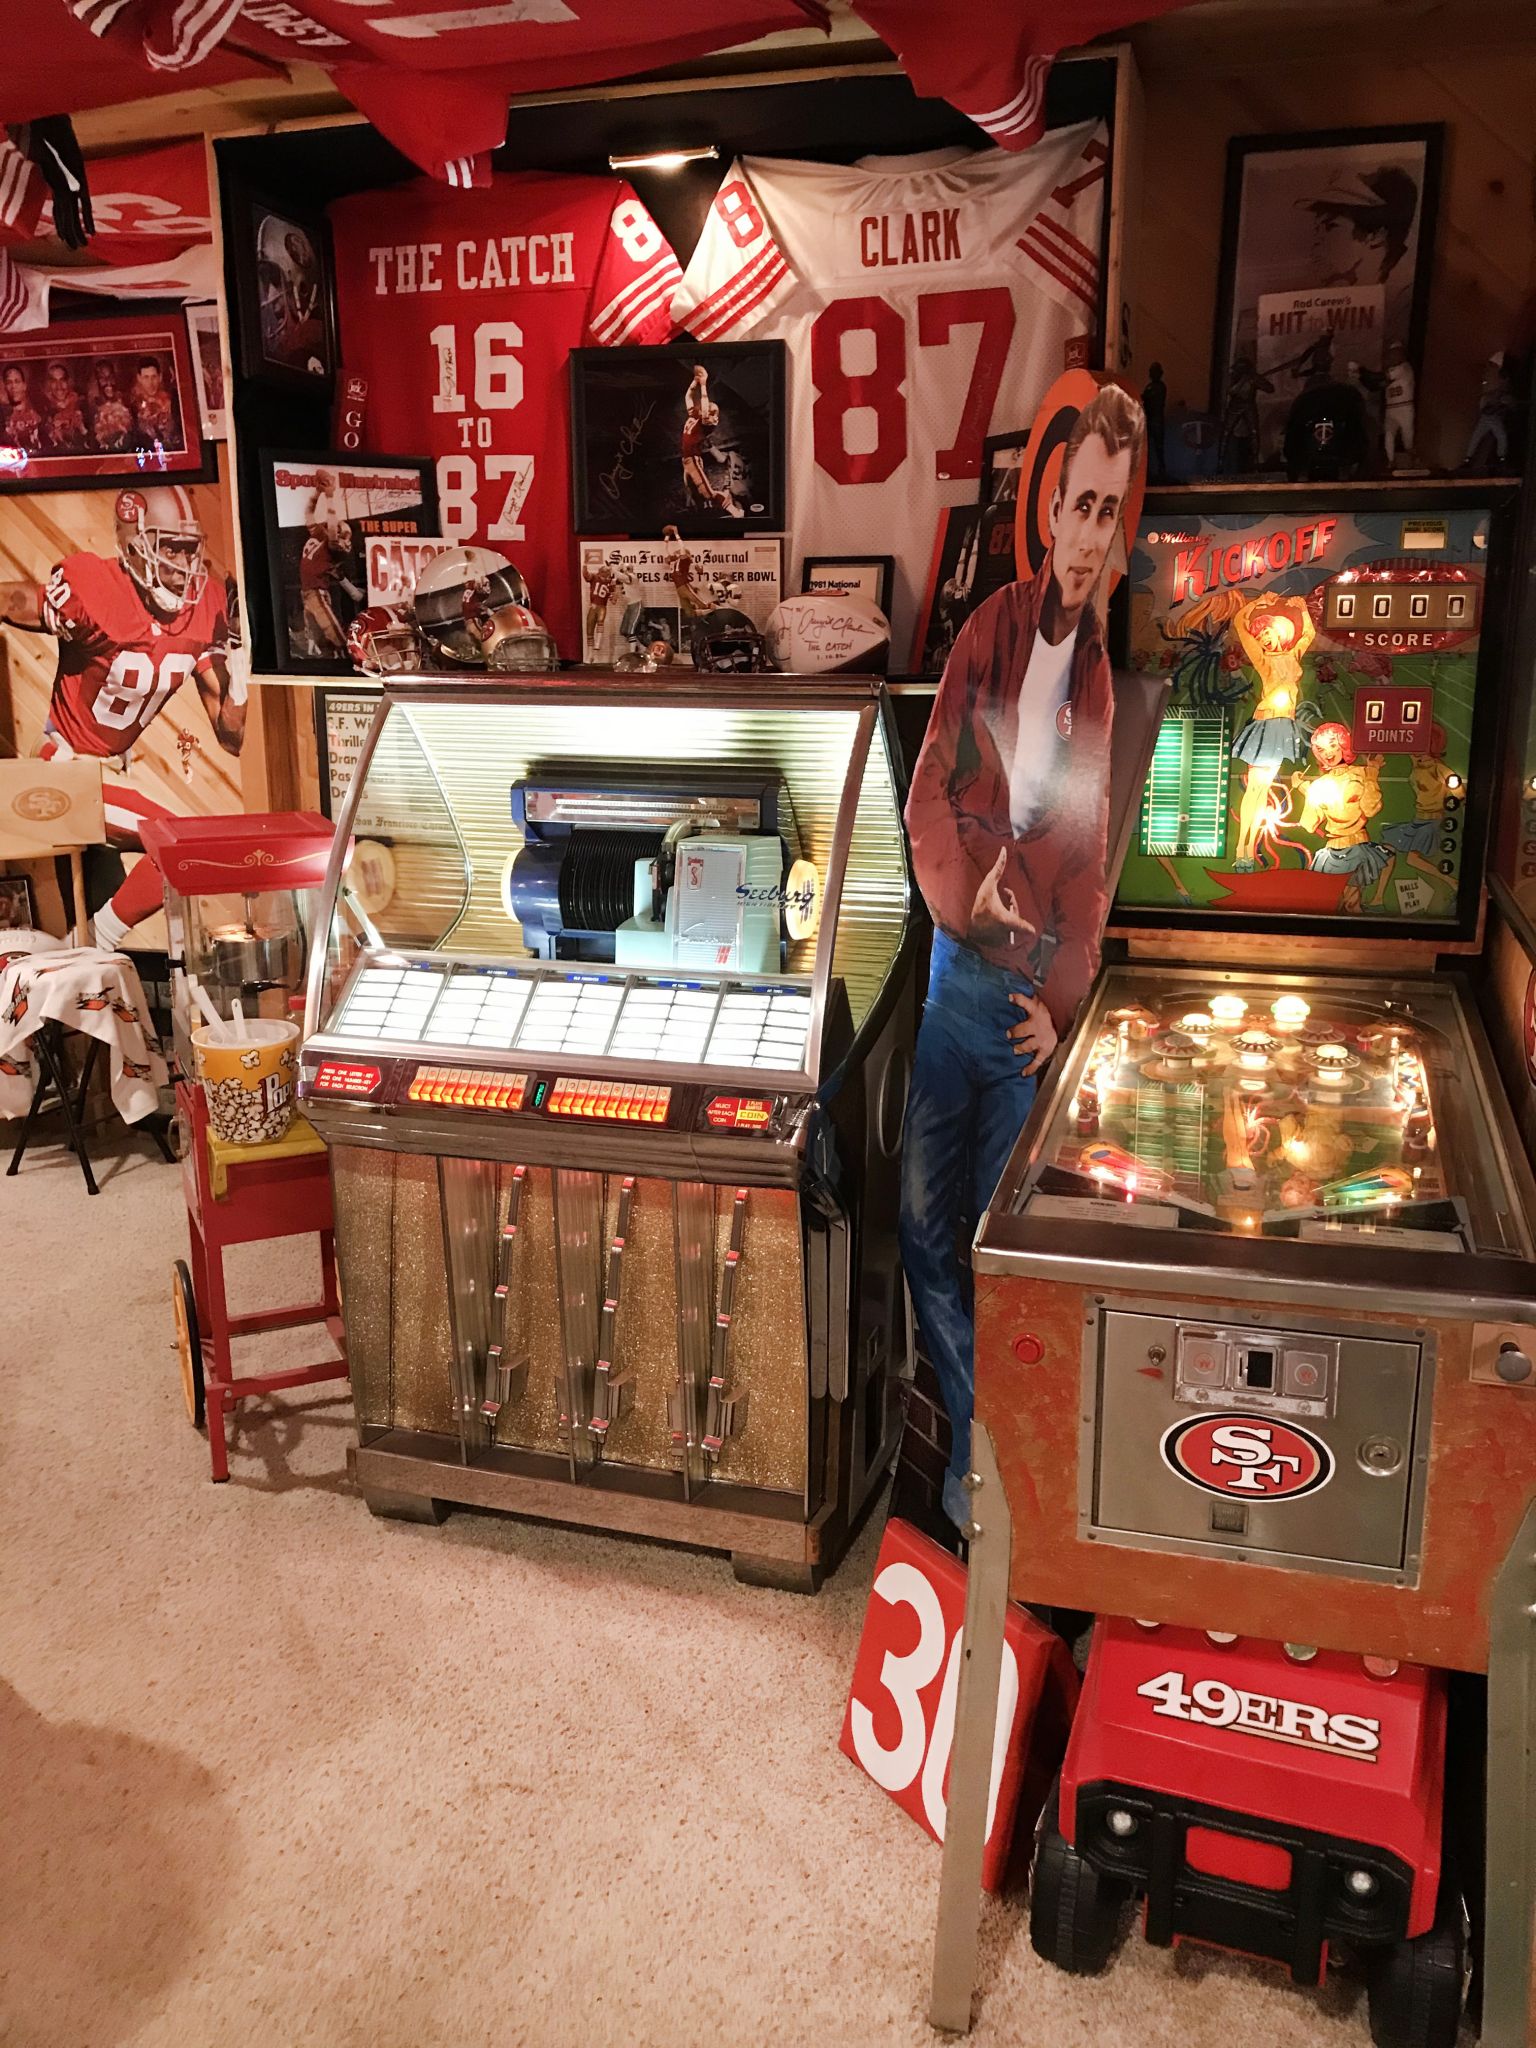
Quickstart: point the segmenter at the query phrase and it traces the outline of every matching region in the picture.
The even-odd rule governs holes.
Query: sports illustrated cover
[[[0,617],[17,753],[44,758],[101,760],[110,856],[87,856],[87,881],[98,943],[115,947],[132,930],[139,944],[163,943],[161,878],[140,850],[139,825],[147,814],[220,814],[243,808],[239,767],[246,718],[247,670],[232,582],[227,508],[221,488],[149,482],[76,495],[61,510],[59,498],[15,501],[0,524]],[[44,896],[52,895],[53,878],[39,869],[35,877]],[[59,530],[71,535],[73,548],[60,552]]]
[[[1029,1112],[1038,1079],[1095,975],[1110,891],[1107,871],[1114,692],[1102,621],[1104,604],[1135,529],[1145,472],[1145,422],[1140,403],[1124,388],[1076,370],[1057,380],[1042,405],[1019,475],[1018,546],[1024,576],[985,599],[962,624],[946,661],[905,811],[914,870],[935,926],[928,991],[914,1058],[902,1153],[900,1246],[917,1317],[953,1427],[953,1453],[944,1484],[944,1507],[959,1527],[971,1520],[961,1479],[968,1467],[974,1394],[974,1324],[964,1251]],[[1027,573],[1037,535],[1046,543],[1033,573]]]
[[[346,647],[347,628],[368,602],[366,551],[369,539],[410,539],[435,532],[436,523],[430,462],[363,456],[333,459],[263,454],[268,513],[268,542],[274,640],[278,667],[314,673],[348,673],[352,666]]]
[[[595,666],[612,666],[628,652],[668,648],[670,662],[690,668],[689,632],[692,619],[717,608],[739,611],[762,633],[782,593],[782,543],[778,540],[745,536],[733,541],[683,539],[675,533],[658,541],[582,541],[577,548],[577,576],[583,604],[583,662]]]
[[[417,582],[427,565],[453,544],[442,538],[420,539],[396,534],[368,536],[365,543],[365,566],[367,601],[369,606],[389,606],[409,603],[413,597]]]
[[[696,537],[784,525],[785,349],[781,342],[572,350],[572,455],[576,531],[588,535],[614,530],[658,536],[668,524]]]

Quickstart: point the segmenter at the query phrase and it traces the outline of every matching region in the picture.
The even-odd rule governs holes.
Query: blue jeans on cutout
[[[1022,1073],[1026,1061],[1005,1035],[1025,1014],[1008,999],[1012,992],[1034,993],[1029,976],[994,966],[966,945],[937,930],[934,935],[928,994],[918,1034],[903,1138],[900,1229],[902,1259],[924,1343],[934,1365],[954,1433],[949,1471],[956,1479],[968,1470],[974,1398],[974,1308],[969,1246],[980,1216],[990,1200],[1036,1094],[1036,1078]]]

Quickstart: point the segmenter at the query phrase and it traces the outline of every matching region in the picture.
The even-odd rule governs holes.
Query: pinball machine
[[[753,676],[750,691],[716,680],[574,675],[455,691],[440,682],[385,692],[339,826],[326,906],[312,969],[300,1096],[331,1147],[337,1239],[357,1414],[356,1480],[373,1511],[432,1519],[457,1502],[727,1551],[742,1578],[811,1590],[837,1558],[893,1451],[908,1338],[895,1232],[895,1169],[914,1022],[907,870],[888,708],[879,683]]]
[[[1408,1955],[1435,1918],[1445,1737],[1439,1673],[1489,1674],[1485,2041],[1527,2041],[1536,1698],[1536,1184],[1482,1014],[1489,823],[1505,781],[1528,772],[1501,703],[1504,509],[1450,491],[1420,504],[1286,494],[1213,514],[1210,494],[1149,495],[1130,575],[1133,661],[1172,674],[1173,689],[1111,917],[1107,958],[975,1238],[977,1427],[971,1626],[985,1634],[1001,1594],[1099,1615],[1084,1718],[1041,1840],[1037,1888],[1061,1900],[1059,1859],[1104,1896],[1144,1895],[1149,1940],[1211,1939],[1285,1960],[1313,1984],[1340,1943],[1374,1934]],[[1286,1753],[1333,1724],[1312,1693],[1399,1682],[1416,1674],[1413,1768],[1387,1756],[1288,1767]],[[1400,1769],[1424,1864],[1329,1837],[1351,1801],[1328,1790],[1339,1768],[1369,1795]],[[1159,1757],[1180,1713],[1190,1723],[1182,1802],[1144,1783],[1127,1804],[1105,1755]],[[1036,1924],[1036,1945],[1069,1968],[1103,1967],[1092,1928],[1085,1947]],[[1395,1979],[1371,2013],[1378,2042],[1420,2038],[1393,2028],[1413,1999]],[[1271,1787],[1292,1767],[1291,1800],[1256,1792],[1262,1827],[1225,1810],[1245,1782]],[[1393,1705],[1379,1689],[1363,1721],[1385,1745]],[[1438,2024],[1454,2036],[1461,1984]]]

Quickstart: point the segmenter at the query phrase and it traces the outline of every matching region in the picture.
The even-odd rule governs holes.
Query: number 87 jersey
[[[483,543],[516,563],[564,655],[577,658],[582,646],[570,555],[567,355],[574,346],[657,342],[671,335],[670,301],[683,275],[675,254],[629,185],[621,179],[516,172],[496,175],[487,189],[457,190],[429,180],[349,196],[331,206],[344,368],[367,379],[365,443],[377,450],[430,452],[436,459],[440,530],[449,541]]]
[[[987,434],[1028,427],[1045,390],[1066,365],[1067,343],[1097,327],[1102,208],[1108,150],[1102,123],[1051,131],[1027,152],[949,150],[909,157],[867,158],[852,166],[753,158],[737,159],[724,180],[673,306],[674,317],[698,342],[782,338],[792,357],[790,510],[796,554],[895,555],[892,643],[898,657],[908,644],[942,506],[975,501]]]

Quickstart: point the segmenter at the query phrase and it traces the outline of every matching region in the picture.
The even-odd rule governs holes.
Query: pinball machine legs
[[[1492,1588],[1488,1685],[1487,1798],[1482,2040],[1485,2048],[1525,2048],[1536,2035],[1536,1995],[1532,1991],[1533,1921],[1536,1917],[1536,1504],[1534,1500]]]
[[[964,1646],[957,1698],[929,2012],[931,2026],[958,2035],[970,2031],[977,1962],[983,1861],[1011,1562],[1011,1518],[989,1431],[979,1421],[973,1425],[971,1469],[963,1482],[971,1495],[973,1520],[969,1526]]]

